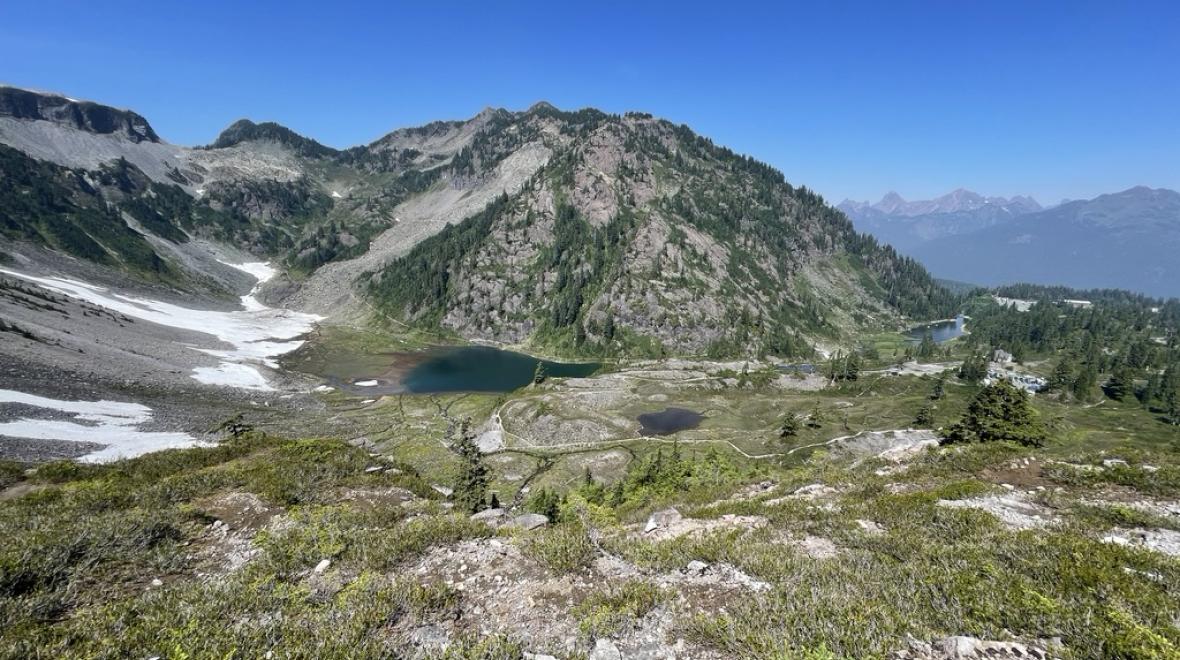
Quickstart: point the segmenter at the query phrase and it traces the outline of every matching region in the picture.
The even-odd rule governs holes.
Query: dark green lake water
[[[637,420],[642,424],[639,432],[641,436],[668,435],[683,430],[696,428],[705,417],[701,414],[688,409],[673,407],[669,407],[660,412],[646,413],[638,415]]]
[[[591,375],[601,366],[597,363],[564,363],[542,360],[525,354],[482,346],[439,349],[430,352],[426,358],[410,369],[401,382],[406,391],[415,393],[470,392],[508,392],[532,383],[538,360],[543,363],[546,374],[553,377],[583,377]]]

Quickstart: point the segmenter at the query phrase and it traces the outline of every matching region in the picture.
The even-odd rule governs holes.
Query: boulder
[[[645,534],[653,531],[676,523],[682,520],[683,516],[676,508],[670,508],[655,512],[650,515],[644,530]]]
[[[531,513],[527,513],[514,518],[506,525],[512,527],[527,530],[532,530],[546,525],[550,522],[548,518],[541,514]]]
[[[615,643],[608,639],[600,638],[596,642],[594,649],[589,653],[589,660],[622,660],[622,655]]]
[[[506,510],[502,508],[493,508],[481,511],[470,516],[470,520],[475,521],[482,521],[492,523],[501,519],[507,518],[508,514]]]
[[[708,563],[698,560],[693,560],[687,564],[685,570],[688,574],[693,575],[700,576],[705,574],[709,567]]]

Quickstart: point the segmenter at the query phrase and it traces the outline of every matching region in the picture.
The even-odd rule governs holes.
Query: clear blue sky
[[[42,2],[0,2],[0,81],[133,108],[148,118],[165,139],[180,144],[208,144],[225,125],[240,117],[279,122],[337,148],[370,141],[393,128],[473,115],[486,105],[522,109],[543,98],[566,110],[590,105],[610,111],[643,110],[689,125],[718,142],[766,161],[832,200],[879,197],[891,188],[914,200],[963,186],[988,194],[1032,194],[1043,202],[1091,196],[1140,184],[1180,189],[1180,2],[958,2],[807,2],[791,8],[779,3],[512,2],[224,2]]]

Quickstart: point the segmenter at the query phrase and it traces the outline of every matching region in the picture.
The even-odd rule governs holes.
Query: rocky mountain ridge
[[[1029,212],[1041,210],[1041,206],[1031,197],[1019,195],[1009,198],[993,196],[984,196],[969,190],[960,188],[932,200],[907,201],[894,191],[890,191],[876,204],[845,199],[837,207],[853,218],[873,212],[893,216],[911,217],[939,213],[956,213],[977,210],[989,205],[1009,208],[1016,213]]]
[[[1000,224],[1041,209],[1040,205],[1031,198],[1023,196],[1008,198],[983,196],[968,190],[959,189],[935,199],[909,202],[892,191],[875,204],[845,200],[837,207],[851,219],[859,230],[868,233],[908,254],[919,245],[938,238],[971,232]]]
[[[26,106],[58,108],[51,117],[12,112],[0,117],[0,144],[8,144],[5,177],[13,178],[33,160],[54,171],[40,176],[75,182],[49,191],[36,215],[10,200],[4,225],[7,236],[126,270],[127,257],[95,231],[130,231],[126,243],[149,246],[135,275],[181,287],[203,287],[202,273],[193,273],[170,246],[207,241],[240,247],[260,258],[279,261],[289,273],[264,294],[271,301],[344,319],[360,319],[376,308],[384,317],[473,339],[583,352],[626,354],[773,352],[802,355],[819,338],[840,336],[852,328],[899,324],[902,316],[945,316],[950,298],[918,265],[856,233],[846,219],[808,189],[791,185],[773,168],[715,145],[686,128],[640,113],[612,115],[589,109],[566,113],[544,103],[519,112],[490,108],[465,121],[448,121],[394,131],[370,144],[337,152],[275,123],[234,122],[210,147],[189,148],[163,143],[143,119],[138,140],[108,132],[102,122],[63,123],[53,118],[74,115],[92,105],[15,89],[6,93]],[[79,202],[112,215],[100,223],[63,210]],[[90,110],[93,116],[128,116]]]
[[[16,119],[45,121],[97,134],[113,134],[133,142],[160,142],[159,138],[145,118],[133,112],[91,102],[74,100],[60,95],[44,94],[16,88],[0,86],[0,117],[10,117]]]

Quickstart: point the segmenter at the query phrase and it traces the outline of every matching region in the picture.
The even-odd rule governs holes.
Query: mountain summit
[[[905,316],[935,318],[949,314],[951,299],[919,265],[856,231],[846,218],[805,187],[792,185],[774,168],[714,144],[691,130],[640,112],[616,116],[591,109],[566,112],[542,102],[520,113],[492,108],[464,121],[441,121],[393,132],[371,143],[338,152],[275,123],[235,122],[209,147],[189,149],[160,142],[138,115],[87,103],[83,121],[61,120],[70,101],[23,92],[8,92],[10,112],[0,118],[3,174],[16,183],[2,198],[4,234],[33,256],[38,245],[194,292],[206,288],[216,270],[203,250],[234,246],[283,265],[288,275],[272,284],[270,300],[345,319],[373,313],[434,332],[563,352],[608,355],[806,353],[823,338],[841,338],[862,327],[897,327]]]
[[[1001,197],[986,197],[972,191],[961,188],[931,200],[907,201],[895,192],[889,192],[876,204],[846,200],[837,207],[855,223],[859,230],[872,234],[880,240],[906,252],[927,241],[938,238],[966,233],[998,224],[1024,214],[1041,210],[1041,206],[1029,196]]]
[[[92,133],[117,136],[132,142],[160,142],[159,138],[145,118],[133,112],[86,101],[80,101],[59,95],[40,93],[13,87],[0,86],[0,116],[20,120],[45,122]]]
[[[1040,205],[1029,196],[1016,196],[1009,199],[1001,197],[986,197],[969,190],[961,188],[931,200],[907,201],[895,192],[891,191],[875,204],[845,200],[837,207],[852,217],[861,216],[874,212],[885,215],[911,217],[923,215],[957,213],[974,211],[990,206],[1008,208],[1021,212],[1029,212],[1041,209]]]

